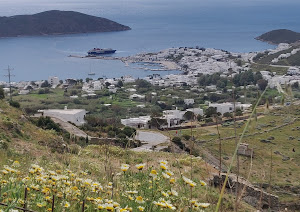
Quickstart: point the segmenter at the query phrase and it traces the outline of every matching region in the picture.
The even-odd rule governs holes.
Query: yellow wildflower
[[[65,203],[64,201],[63,207],[65,208],[69,208],[70,207],[70,203],[66,201]]]
[[[138,206],[138,210],[140,211],[144,211],[145,208],[141,206]]]
[[[145,164],[146,163],[141,163],[143,164],[137,164],[136,167],[138,170],[142,170],[144,168]]]
[[[144,203],[146,201],[144,201],[142,196],[137,196],[136,198],[136,202],[140,204]]]
[[[201,186],[206,186],[207,185],[206,182],[205,182],[201,180],[200,181]]]
[[[123,164],[121,165],[121,169],[124,173],[125,172],[131,167],[127,164]]]
[[[157,171],[153,169],[152,171],[151,169],[150,176],[155,177],[157,176]]]

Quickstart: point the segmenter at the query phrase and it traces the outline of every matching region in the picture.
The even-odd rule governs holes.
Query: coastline
[[[143,60],[137,60],[139,61],[132,59],[135,57],[116,57],[100,56],[92,57],[88,56],[70,55],[67,57],[80,58],[94,59],[107,60],[118,60],[124,63],[126,65],[124,66],[129,66],[129,64],[138,63],[136,62],[145,63],[154,63],[162,66],[163,69],[155,70],[157,69],[152,69],[140,68],[143,69],[153,71],[168,71],[177,70],[181,70],[181,68],[176,62],[170,61],[161,61]]]

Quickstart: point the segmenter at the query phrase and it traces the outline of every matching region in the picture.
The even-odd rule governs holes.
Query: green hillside
[[[92,16],[77,12],[71,11],[63,11],[53,10],[51,11],[47,11],[31,15],[20,15],[8,17],[0,17],[0,37],[9,37],[24,36],[43,35],[70,34],[81,33],[104,32],[119,31],[130,30],[130,27],[126,26],[104,18]]]
[[[276,30],[273,30],[269,32],[265,33],[255,39],[260,40],[266,42],[273,43],[271,44],[288,43],[293,43],[300,40],[300,33],[295,32],[290,30],[284,29],[280,29]]]

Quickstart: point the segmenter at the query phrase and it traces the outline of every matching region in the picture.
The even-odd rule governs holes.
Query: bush
[[[123,139],[125,139],[127,136],[123,133],[122,132],[118,134],[117,137]]]
[[[185,133],[182,137],[186,140],[190,140],[191,136],[186,134]]]
[[[70,147],[70,153],[73,154],[78,155],[79,152],[81,147],[80,146],[76,144],[71,144],[73,145],[70,145],[69,149]]]
[[[53,121],[52,121],[50,117],[42,117],[44,116],[40,117],[36,123],[37,126],[42,128],[46,130],[52,130],[52,129],[56,131],[57,132],[61,132],[62,130],[58,124],[57,124]]]
[[[126,126],[123,130],[123,132],[126,136],[131,137],[136,131],[136,129]]]
[[[4,99],[5,98],[5,94],[3,89],[0,85],[0,99]]]
[[[111,131],[113,130],[109,131],[108,131],[107,135],[108,133],[108,137],[112,138],[115,137],[115,131]]]
[[[10,101],[9,103],[12,107],[19,108],[20,108],[20,103],[16,101]]]
[[[184,144],[182,142],[180,137],[174,137],[172,140],[172,142],[179,146],[181,149],[184,149]]]
[[[7,142],[6,142],[2,140],[0,142],[0,149],[8,150],[6,149],[8,149],[8,145]]]
[[[205,118],[205,123],[209,123],[214,121],[213,120],[212,118],[207,118],[206,120]]]
[[[233,118],[233,117],[232,113],[228,112],[227,112],[223,114],[223,117],[229,118]]]

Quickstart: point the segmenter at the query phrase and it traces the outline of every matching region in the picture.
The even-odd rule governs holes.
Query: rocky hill
[[[126,30],[130,30],[130,27],[126,26],[104,18],[92,16],[77,12],[71,11],[63,11],[54,10],[50,11],[47,11],[31,15],[20,15],[8,17],[0,17],[0,37],[32,36],[44,35],[67,34],[84,33],[101,32],[122,31]]]
[[[294,43],[300,40],[300,33],[295,32],[290,30],[284,29],[277,29],[279,30],[275,30],[265,33],[255,39],[259,40],[273,44],[286,43]]]

